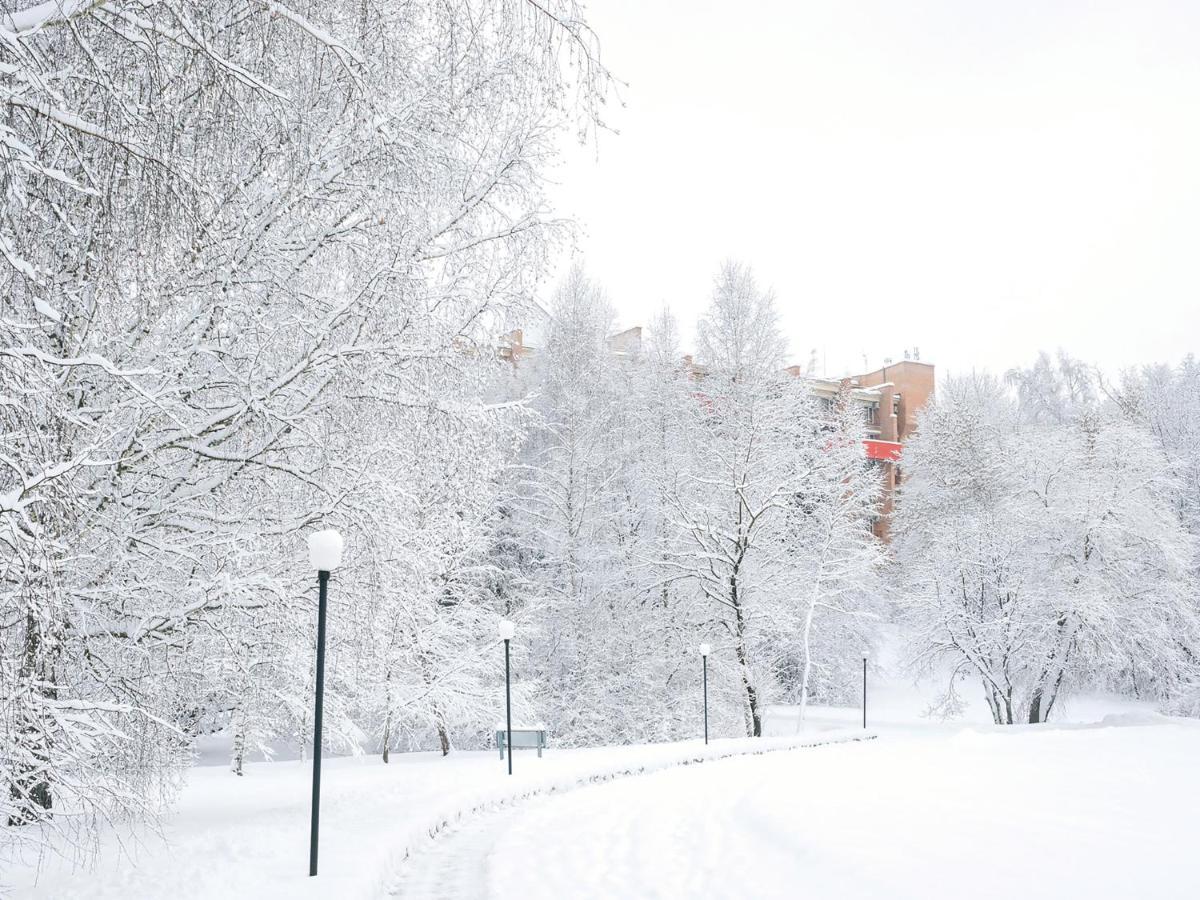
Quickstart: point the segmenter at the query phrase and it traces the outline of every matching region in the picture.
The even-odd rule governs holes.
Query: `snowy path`
[[[487,896],[492,852],[497,842],[519,817],[532,813],[532,807],[544,805],[550,799],[539,797],[513,807],[508,807],[467,820],[441,834],[413,863],[404,868],[403,874],[391,892],[393,897],[417,900],[456,900]]]
[[[706,747],[701,741],[550,751],[544,759],[521,754],[512,778],[494,752],[396,755],[388,766],[373,758],[328,759],[323,773],[320,878],[307,878],[310,764],[295,761],[251,764],[244,779],[233,776],[223,767],[194,768],[176,810],[164,826],[164,840],[146,839],[131,858],[120,853],[117,834],[108,833],[95,871],[73,867],[70,860],[47,860],[39,877],[34,857],[10,866],[0,860],[0,897],[27,900],[124,900],[165,897],[187,900],[248,896],[259,898],[370,900],[384,894],[405,871],[404,858],[440,852],[441,841],[430,841],[430,833],[449,833],[492,818],[488,810],[538,795],[569,790],[597,779],[627,777],[635,773],[733,754],[780,752],[792,747],[835,740],[861,741],[864,732],[832,723],[807,734],[773,739],[720,739]],[[470,881],[423,891],[434,896],[473,896],[479,890]]]
[[[595,785],[477,818],[414,861],[398,895],[412,900],[617,897],[998,898],[1192,898],[1196,889],[1191,866],[1200,783],[1200,728],[1183,723],[1121,727],[996,731],[940,730],[916,736],[900,733],[878,742],[729,759]]]

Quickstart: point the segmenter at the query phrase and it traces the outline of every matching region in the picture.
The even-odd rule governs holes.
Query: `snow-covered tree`
[[[788,510],[780,540],[784,545],[794,589],[800,597],[799,676],[797,683],[801,724],[813,691],[828,703],[848,701],[858,685],[858,662],[861,652],[868,649],[878,621],[881,571],[884,564],[883,548],[870,529],[880,507],[882,484],[879,471],[866,460],[863,411],[854,405],[847,385],[831,405],[826,424],[828,436],[821,453],[812,455],[813,467],[805,476],[803,489]]]
[[[363,535],[371,563],[362,631],[353,635],[361,671],[359,689],[361,712],[356,718],[378,741],[386,762],[390,749],[428,746],[431,734],[444,754],[456,741],[480,746],[495,718],[497,657],[494,652],[497,605],[493,587],[497,575],[491,553],[501,522],[499,510],[511,500],[504,496],[506,467],[510,464],[523,420],[521,410],[509,404],[486,403],[488,365],[481,359],[467,358],[429,366],[429,378],[438,382],[421,411],[384,403],[377,409],[373,425],[363,422],[363,431],[373,435],[378,463],[355,498],[371,516],[371,530]],[[366,502],[376,492],[387,501],[380,506]]]
[[[1109,387],[1108,393],[1125,416],[1147,430],[1165,455],[1177,480],[1179,489],[1173,497],[1177,513],[1194,540],[1200,541],[1200,459],[1195,451],[1200,444],[1200,366],[1192,355],[1176,366],[1154,365],[1123,373],[1117,385]],[[1172,708],[1193,715],[1200,715],[1200,681],[1189,690],[1184,689]],[[1191,591],[1194,605],[1200,608],[1200,554],[1196,554]],[[1200,648],[1193,644],[1188,647],[1189,660],[1200,659]]]
[[[596,723],[604,723],[607,711],[592,701],[610,686],[612,620],[628,598],[630,566],[620,560],[619,536],[628,533],[628,509],[622,501],[622,455],[628,451],[628,431],[618,369],[621,364],[608,345],[615,317],[600,287],[577,266],[570,272],[552,299],[546,338],[529,371],[538,419],[525,451],[528,475],[521,490],[530,544],[537,548],[537,679],[542,686],[544,715],[571,741],[585,741],[594,736]]]
[[[1178,496],[1178,509],[1181,517],[1193,535],[1200,537],[1200,456],[1195,452],[1200,443],[1200,363],[1191,355],[1176,366],[1154,365],[1123,373],[1117,384],[1109,388],[1109,394],[1124,414],[1147,429],[1170,460],[1180,480],[1181,491]]]
[[[946,699],[953,701],[955,680],[969,673],[979,678],[996,723],[1045,722],[1061,697],[1075,687],[1099,684],[1124,687],[1169,700],[1195,672],[1188,651],[1200,627],[1200,618],[1188,595],[1193,543],[1179,522],[1172,499],[1178,487],[1162,454],[1144,430],[1086,409],[1063,424],[1025,419],[1001,386],[986,376],[947,380],[904,453],[906,478],[897,511],[896,550],[905,585],[904,608],[915,627],[920,655],[928,662],[949,657],[954,674]]]
[[[747,734],[761,735],[763,706],[779,694],[780,671],[796,656],[794,637],[802,636],[803,669],[799,681],[799,697],[805,696],[812,671],[812,625],[818,608],[841,608],[840,601],[861,588],[875,558],[869,525],[878,486],[868,475],[861,442],[863,422],[846,409],[842,417],[828,415],[807,383],[783,371],[784,346],[771,293],[759,290],[749,269],[727,262],[716,279],[712,303],[700,325],[700,349],[704,370],[697,385],[687,439],[692,456],[671,487],[671,515],[682,538],[672,561],[678,578],[686,579],[707,602],[710,627],[723,632],[741,690]]]
[[[1083,412],[1095,407],[1098,401],[1097,376],[1092,367],[1072,357],[1061,347],[1054,356],[1042,351],[1033,365],[1027,368],[1013,368],[1007,372],[1005,380],[1015,388],[1020,414],[1028,421],[1043,424],[1064,424]]]
[[[543,215],[542,173],[563,123],[596,123],[604,78],[591,33],[571,2],[325,3],[117,1],[40,3],[0,16],[0,89],[6,112],[0,131],[0,249],[5,287],[0,336],[0,819],[57,829],[77,846],[102,818],[141,818],[158,808],[188,750],[191,729],[232,726],[241,748],[280,733],[306,732],[314,591],[303,559],[301,534],[321,521],[347,529],[352,549],[332,591],[331,620],[349,628],[331,635],[328,717],[333,740],[354,738],[358,694],[375,689],[365,660],[347,644],[382,556],[366,538],[392,496],[362,486],[378,483],[385,454],[406,444],[357,440],[372,413],[401,431],[424,424],[442,386],[430,369],[484,347],[534,293],[551,224]],[[438,410],[439,439],[478,442],[487,417]],[[479,624],[467,615],[447,631],[423,631],[452,646]],[[462,549],[436,571],[456,584],[471,552]],[[50,830],[14,828],[5,837],[42,839]],[[451,511],[438,507],[438,528],[452,533]]]

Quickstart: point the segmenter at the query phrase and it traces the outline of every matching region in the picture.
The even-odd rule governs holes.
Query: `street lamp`
[[[515,626],[513,622],[503,618],[499,623],[498,628],[499,638],[504,641],[505,654],[506,708],[506,746],[508,762],[508,773],[511,777],[513,762],[511,699],[510,662],[510,642],[515,634]]]
[[[319,599],[316,670],[313,766],[310,847],[310,877],[317,875],[320,792],[324,667],[326,629],[327,589],[330,573],[340,564],[344,543],[339,533],[334,530],[323,530],[309,535],[308,542],[310,561],[318,573]]]
[[[866,713],[867,707],[867,671],[868,651],[863,649],[862,654],[862,716],[863,728],[866,729],[867,725]]]
[[[711,646],[707,643],[703,643],[699,645],[699,651],[702,657],[703,675],[703,700],[704,722],[704,734],[705,744],[708,745],[708,715],[707,692],[707,658],[711,650]]]

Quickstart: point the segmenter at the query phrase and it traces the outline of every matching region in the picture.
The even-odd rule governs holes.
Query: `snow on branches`
[[[486,396],[495,336],[528,305],[554,224],[543,217],[543,173],[561,126],[595,119],[607,82],[594,39],[571,2],[365,3],[118,1],[38,3],[0,16],[0,180],[0,273],[5,287],[0,329],[0,812],[5,838],[86,849],[99,820],[143,820],[158,811],[197,734],[218,728],[235,732],[235,770],[247,749],[307,731],[312,589],[300,549],[303,531],[329,521],[358,539],[333,592],[329,718],[332,740],[347,747],[397,726],[401,702],[382,702],[390,658],[425,659],[435,682],[458,649],[476,644],[494,487],[504,429]],[[445,689],[402,725],[414,734],[465,708],[479,722],[480,710]],[[385,622],[396,636],[389,650],[360,657],[357,641]]]
[[[1035,415],[1025,416],[999,383],[983,375],[947,380],[903,456],[907,476],[899,504],[896,547],[906,615],[915,628],[919,654],[928,663],[948,657],[955,675],[978,678],[996,723],[1044,722],[1072,688],[1105,685],[1171,701],[1196,677],[1194,649],[1200,636],[1200,622],[1191,573],[1194,545],[1174,508],[1180,485],[1150,433],[1110,411],[1083,402],[1062,418],[1043,414],[1059,405],[1039,398]]]

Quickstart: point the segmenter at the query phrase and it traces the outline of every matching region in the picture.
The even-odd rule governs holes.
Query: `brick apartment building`
[[[873,525],[874,532],[883,541],[889,541],[889,519],[894,506],[895,490],[902,480],[901,455],[904,443],[915,430],[917,414],[934,394],[935,370],[933,364],[907,358],[898,362],[887,362],[883,367],[867,373],[832,379],[807,375],[799,366],[788,367],[789,374],[807,378],[817,396],[832,402],[846,391],[852,402],[863,407],[867,426],[866,451],[868,459],[881,469],[884,493],[880,516]],[[607,343],[614,356],[635,357],[642,352],[642,328],[634,327],[610,336]],[[499,347],[499,356],[516,364],[536,353],[536,349],[524,343],[524,331],[514,330]],[[703,377],[703,368],[697,365],[689,354],[680,361],[694,377]]]
[[[832,398],[845,386],[849,387],[851,399],[865,408],[868,437],[865,441],[867,457],[880,468],[883,481],[883,500],[880,518],[874,523],[874,532],[885,542],[889,540],[889,523],[894,504],[895,492],[902,479],[901,455],[904,443],[915,432],[917,414],[934,395],[935,370],[933,365],[916,359],[905,359],[899,362],[889,362],[879,369],[860,375],[853,375],[840,379],[814,379],[814,389],[818,394]]]

